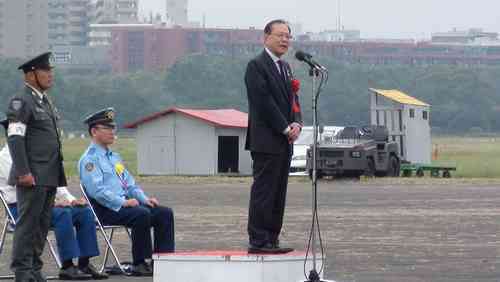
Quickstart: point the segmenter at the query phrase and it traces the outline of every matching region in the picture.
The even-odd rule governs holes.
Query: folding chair
[[[112,242],[115,229],[124,228],[130,240],[131,236],[129,229],[125,226],[119,225],[103,225],[99,219],[90,200],[90,198],[87,194],[84,185],[80,184],[81,193],[85,198],[95,218],[96,223],[98,228],[103,236],[106,243],[107,247],[104,254],[103,262],[101,267],[100,272],[103,272],[106,267],[109,256],[110,251],[121,272],[126,275],[129,275],[130,273],[120,261],[115,250],[112,245]],[[109,236],[106,230],[111,230]]]
[[[9,231],[9,225],[15,227],[16,221],[13,215],[8,207],[8,203],[2,193],[0,191],[0,200],[5,211],[4,223],[0,237],[0,254],[2,253],[3,249],[5,243],[6,235]],[[60,259],[51,241],[50,241],[48,237],[46,239],[47,245],[48,243],[50,253],[59,269],[62,265]],[[14,275],[1,275],[0,279],[10,279],[14,278]],[[47,277],[47,279],[55,279],[58,277]]]

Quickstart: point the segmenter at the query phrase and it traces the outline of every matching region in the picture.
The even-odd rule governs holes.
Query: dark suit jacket
[[[11,99],[7,113],[8,122],[21,122],[26,124],[26,131],[25,136],[13,135],[7,138],[8,143],[13,162],[8,181],[10,185],[16,185],[17,177],[26,174],[31,173],[35,179],[36,185],[50,187],[66,186],[66,179],[62,162],[63,158],[61,148],[61,144],[57,126],[57,114],[55,109],[48,100],[43,100],[33,94],[31,88],[26,87],[24,91]]]
[[[247,66],[245,77],[249,107],[249,112],[246,145],[245,149],[256,152],[276,154],[281,153],[290,146],[286,137],[283,132],[291,122],[297,122],[301,123],[300,116],[293,114],[291,100],[292,91],[291,86],[291,72],[289,64],[285,63],[285,67],[287,75],[286,82],[281,78],[278,69],[270,56],[265,51],[250,61]]]

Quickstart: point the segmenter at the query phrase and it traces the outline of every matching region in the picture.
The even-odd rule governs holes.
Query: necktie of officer
[[[50,112],[51,113],[49,113],[52,117],[54,113],[54,110],[51,102],[46,94],[43,94],[42,97],[42,101],[44,105],[48,108]]]
[[[122,189],[125,191],[127,191],[127,187],[128,187],[126,180],[124,177],[124,166],[120,163],[113,164],[112,157],[112,153],[111,151],[107,151],[105,155],[111,165],[112,166],[116,176],[117,176],[121,183]]]

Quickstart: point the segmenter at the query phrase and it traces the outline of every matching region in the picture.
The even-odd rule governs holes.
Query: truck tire
[[[402,175],[404,177],[411,177],[412,175],[412,171],[408,169],[404,169],[406,170],[403,170]]]
[[[316,175],[317,179],[319,179],[323,178],[323,172],[322,174],[321,170],[317,169],[316,171]],[[312,169],[309,169],[309,172],[308,172],[310,180],[314,179],[313,178],[312,172],[313,173]]]
[[[364,173],[364,175],[370,177],[374,177],[376,172],[375,162],[374,162],[373,158],[369,157],[371,158],[367,158],[367,168]]]
[[[400,162],[398,158],[392,155],[391,155],[389,159],[388,167],[387,172],[387,176],[392,177],[399,177],[400,175]]]
[[[317,170],[317,176],[316,174],[317,179],[322,179],[323,177],[324,176],[322,171],[321,170]]]
[[[449,170],[444,170],[443,173],[443,178],[450,178],[451,176],[451,174]]]
[[[420,169],[417,169],[416,174],[418,177],[423,177],[424,175],[424,170],[422,168],[418,168]]]

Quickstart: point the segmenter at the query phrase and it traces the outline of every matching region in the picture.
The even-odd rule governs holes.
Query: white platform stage
[[[199,251],[197,252],[179,252],[167,254],[157,254],[153,255],[154,265],[154,273],[153,282],[218,282],[227,281],[250,282],[297,282],[305,280],[304,271],[304,266],[305,252],[293,252],[285,254],[261,255],[248,254],[246,251]],[[306,266],[306,274],[312,267],[312,259],[310,254]],[[322,264],[321,258],[317,258],[317,268],[320,268]]]

